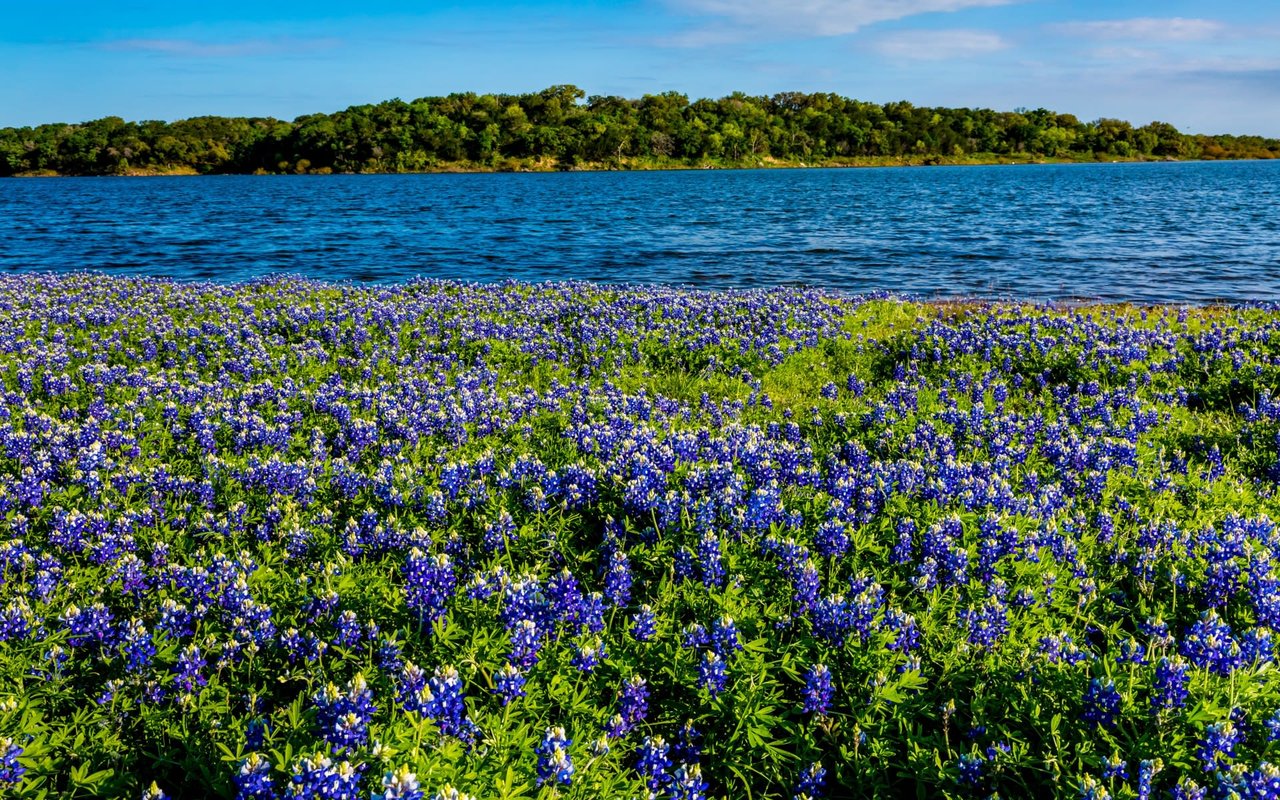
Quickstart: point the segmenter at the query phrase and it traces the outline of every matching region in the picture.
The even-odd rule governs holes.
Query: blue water
[[[190,279],[237,280],[287,272],[331,280],[394,282],[424,276],[481,281],[582,279],[617,282],[660,282],[718,287],[804,284],[856,291],[883,290],[925,297],[957,296],[1124,299],[1145,301],[1280,300],[1280,161],[866,169],[383,176],[22,179],[0,181],[0,270],[92,269]]]

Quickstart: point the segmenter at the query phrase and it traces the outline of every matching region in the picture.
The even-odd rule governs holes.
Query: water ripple
[[[393,282],[424,276],[480,281],[581,279],[733,287],[808,284],[855,291],[883,290],[929,297],[968,296],[1203,302],[1218,300],[1280,300],[1280,162],[1245,162],[850,170],[806,170],[466,175],[17,180],[0,181],[0,270],[97,269],[189,279],[236,280],[286,272],[333,280]]]

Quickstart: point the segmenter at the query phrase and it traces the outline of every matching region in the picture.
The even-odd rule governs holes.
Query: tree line
[[[677,91],[634,98],[587,96],[578,86],[558,85],[528,95],[459,93],[407,102],[397,99],[284,121],[279,119],[205,116],[171,122],[130,122],[114,116],[83,123],[0,128],[0,176],[27,174],[102,175],[155,172],[244,173],[411,172],[455,169],[570,169],[579,167],[724,166],[788,163],[824,164],[893,162],[942,163],[1020,158],[1095,160],[1143,158],[1280,158],[1280,139],[1252,136],[1184,134],[1168,123],[1154,122],[1138,127],[1116,118],[1084,122],[1074,116],[1042,109],[1001,112],[988,109],[917,107],[908,102],[870,103],[826,93],[785,92],[766,97],[736,93],[720,99],[692,100]]]

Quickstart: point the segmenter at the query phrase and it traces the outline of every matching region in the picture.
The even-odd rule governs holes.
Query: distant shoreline
[[[461,162],[442,164],[437,168],[413,171],[365,170],[358,172],[339,172],[325,169],[302,172],[201,172],[188,168],[165,170],[131,170],[114,174],[66,174],[50,171],[16,173],[9,178],[103,178],[249,176],[406,175],[528,173],[705,171],[737,171],[779,169],[867,169],[899,167],[1010,166],[1079,165],[1130,163],[1201,163],[1271,161],[1265,158],[1229,158],[1215,159],[1160,157],[1135,157],[1096,159],[1051,158],[1038,156],[1012,157],[1007,156],[986,158],[977,155],[970,157],[877,158],[818,162],[813,163],[775,159],[762,159],[757,162],[705,163],[679,163],[636,161],[613,164],[605,162],[586,163],[570,166],[533,162],[529,163],[490,165]]]

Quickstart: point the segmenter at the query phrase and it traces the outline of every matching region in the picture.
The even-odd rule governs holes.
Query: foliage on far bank
[[[558,86],[522,95],[460,93],[405,102],[399,99],[287,120],[202,116],[178,121],[127,121],[115,116],[83,123],[0,129],[0,176],[23,174],[101,175],[183,173],[252,173],[401,172],[510,169],[637,168],[793,164],[962,163],[1039,158],[1080,160],[1280,157],[1280,140],[1252,136],[1184,134],[1163,121],[1139,126],[1113,118],[1084,122],[1074,116],[1042,109],[1001,112],[988,109],[917,107],[908,102],[867,103],[831,94],[780,93],[764,98],[737,93],[720,99],[694,100],[673,91],[634,99],[592,96],[573,86]]]

